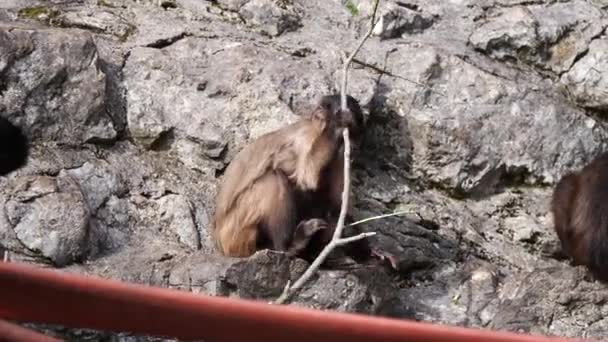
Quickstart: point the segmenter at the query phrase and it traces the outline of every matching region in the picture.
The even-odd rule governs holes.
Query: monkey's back
[[[290,153],[285,153],[293,143],[292,135],[302,127],[303,123],[300,121],[282,128],[265,134],[252,141],[237,153],[226,169],[222,178],[216,201],[216,213],[224,213],[230,209],[243,191],[250,187],[267,172],[272,169],[277,167],[277,155],[290,155]],[[295,169],[295,156],[290,156],[292,160],[284,156],[281,166],[286,169]]]
[[[293,145],[299,143],[293,139],[308,124],[304,119],[278,130],[264,134],[251,142],[238,152],[226,169],[221,181],[216,200],[216,205],[212,225],[212,235],[218,249],[222,252],[221,240],[226,236],[240,236],[251,234],[250,240],[256,233],[256,227],[261,219],[259,214],[264,212],[260,206],[266,207],[271,201],[279,199],[267,198],[262,194],[265,184],[276,185],[267,176],[272,172],[281,172],[287,175],[295,172],[297,156],[293,152]],[[241,208],[239,211],[234,208]]]
[[[556,187],[553,198],[552,207],[555,223],[555,228],[565,252],[574,259],[575,264],[586,265],[599,279],[608,279],[608,153],[603,153],[586,166],[577,174],[569,174],[563,177]]]

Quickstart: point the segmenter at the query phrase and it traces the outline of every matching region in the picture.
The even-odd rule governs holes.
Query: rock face
[[[9,250],[11,259],[48,264],[72,272],[220,296],[234,296],[269,301],[279,296],[286,282],[302,273],[307,263],[263,250],[244,260],[218,257],[208,236],[216,188],[225,167],[247,142],[298,119],[323,95],[338,90],[343,51],[350,51],[366,30],[372,2],[238,0],[204,1],[145,1],[93,0],[53,2],[23,0],[0,3],[0,113],[24,128],[34,143],[28,166],[0,180],[0,250]],[[548,210],[552,187],[566,171],[580,168],[607,147],[608,135],[604,115],[608,109],[608,7],[600,1],[506,1],[382,0],[379,10],[380,22],[358,55],[349,76],[349,91],[364,107],[367,125],[363,144],[353,164],[354,217],[360,219],[401,209],[406,214],[368,222],[362,229],[379,233],[369,241],[396,257],[397,271],[376,264],[352,269],[325,269],[293,300],[296,305],[413,319],[448,324],[572,337],[604,337],[607,287],[589,278],[583,267],[573,267],[562,257]],[[78,339],[154,340],[150,338],[37,326],[49,334]]]
[[[2,79],[2,110],[7,116],[16,118],[16,122],[25,127],[27,132],[32,139],[77,145],[82,143],[108,141],[116,138],[116,133],[105,109],[105,75],[99,70],[97,49],[92,36],[89,32],[76,30],[70,31],[47,29],[30,29],[16,28],[4,24],[0,29],[0,45],[2,49],[0,64]]]

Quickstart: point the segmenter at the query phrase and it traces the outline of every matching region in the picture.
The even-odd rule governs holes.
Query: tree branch
[[[410,213],[414,213],[412,211],[406,210],[408,211],[403,211],[386,214],[370,217],[356,221],[347,225],[347,227],[350,227],[354,226],[371,221],[388,217],[401,215]]]
[[[342,73],[341,96],[341,106],[342,110],[347,110],[347,90],[348,74],[348,70],[353,59],[365,42],[371,35],[375,26],[377,23],[375,19],[379,3],[379,0],[375,0],[373,10],[370,21],[370,26],[368,30],[365,35],[361,38],[353,52],[349,56],[346,60],[344,64]]]
[[[340,238],[335,241],[336,242],[336,246],[340,246],[353,242],[369,237],[376,235],[376,232],[368,232],[366,233],[362,233],[358,235],[346,238]]]
[[[327,257],[335,248],[345,244],[375,235],[375,233],[364,233],[353,237],[345,238],[340,238],[345,225],[345,221],[349,200],[351,180],[350,175],[350,161],[351,147],[348,128],[343,129],[344,149],[344,179],[341,208],[337,224],[331,240],[325,247],[305,272],[292,286],[288,283],[280,297],[273,303],[278,304],[283,304],[289,297],[303,286],[312,276],[316,272]],[[370,26],[367,32],[358,43],[355,49],[346,60],[343,69],[343,76],[341,88],[341,107],[344,111],[348,110],[346,93],[347,95],[348,69],[353,59],[364,43],[371,35],[376,24],[375,20],[377,9],[379,4],[379,0],[375,0],[373,11],[370,21]]]

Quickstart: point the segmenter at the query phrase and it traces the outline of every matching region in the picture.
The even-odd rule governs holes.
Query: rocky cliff
[[[170,1],[88,0],[0,1],[0,111],[25,129],[33,141],[32,158],[26,167],[0,181],[0,244],[10,251],[11,258],[114,279],[218,295],[268,300],[278,297],[287,279],[301,272],[306,264],[264,251],[248,259],[224,259],[215,254],[207,232],[217,184],[226,165],[246,142],[295,120],[323,95],[338,89],[342,51],[350,51],[365,30],[372,1],[280,0],[178,0]],[[552,186],[564,172],[578,168],[607,147],[608,131],[602,115],[608,112],[608,3],[603,0],[456,0],[381,0],[381,23],[358,55],[350,76],[350,93],[364,105],[368,127],[361,158],[353,163],[355,217],[362,218],[408,208],[411,214],[371,222],[363,229],[379,233],[371,241],[398,257],[398,271],[378,266],[324,271],[297,297],[296,305],[414,319],[456,325],[567,336],[603,337],[608,333],[608,288],[592,280],[581,267],[572,267],[561,254],[548,209]],[[100,339],[100,333],[54,329],[54,333],[90,340]],[[117,335],[118,340],[135,340],[133,336]]]

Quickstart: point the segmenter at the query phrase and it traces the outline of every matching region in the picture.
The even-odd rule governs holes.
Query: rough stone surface
[[[209,236],[215,194],[222,171],[244,144],[261,135],[298,119],[319,97],[339,88],[343,52],[351,50],[366,30],[372,1],[199,0],[151,1],[88,0],[56,1],[21,0],[0,2],[0,113],[23,126],[34,141],[28,166],[0,180],[0,251],[8,250],[11,260],[59,266],[65,271],[193,292],[270,301],[279,295],[288,280],[294,280],[308,266],[303,260],[290,260],[282,254],[263,250],[244,260],[217,256]],[[352,172],[356,219],[403,210],[404,214],[365,223],[361,229],[379,233],[369,241],[395,257],[397,270],[376,263],[321,270],[293,301],[293,305],[412,319],[453,325],[576,337],[605,337],[607,285],[594,281],[582,267],[572,267],[561,251],[548,210],[552,187],[565,172],[579,168],[607,147],[606,109],[608,7],[604,1],[444,0],[386,1],[379,7],[381,22],[359,53],[349,75],[349,91],[363,106],[367,124],[363,146],[356,151]],[[149,337],[42,326],[37,329],[73,340],[152,341]]]
[[[488,12],[487,18],[471,36],[470,41],[474,47],[483,51],[495,58],[503,60],[515,60],[530,64],[560,74],[570,69],[576,58],[587,50],[590,42],[603,32],[606,26],[607,15],[598,7],[587,1],[577,1],[557,2],[546,5],[515,6]]]
[[[2,87],[0,106],[5,115],[15,118],[17,123],[24,126],[31,137],[35,139],[73,144],[95,141],[106,141],[114,139],[116,134],[111,121],[105,111],[104,97],[105,91],[105,75],[99,70],[97,49],[91,34],[87,31],[54,29],[32,29],[12,28],[4,23],[0,28],[0,46],[2,50],[0,54],[0,71]]]
[[[6,220],[3,224],[3,231],[13,230],[18,241],[30,251],[49,259],[55,265],[62,266],[84,257],[87,251],[86,237],[89,225],[90,214],[83,195],[76,182],[62,172],[57,178],[45,177],[29,177],[19,180],[11,197],[5,202],[4,213]]]
[[[608,74],[608,37],[604,36],[602,38],[592,41],[590,45],[587,54],[583,57],[573,66],[569,72],[563,75],[562,81],[571,92],[576,102],[583,107],[603,111],[608,110],[608,87],[607,80],[605,75]]]
[[[394,3],[388,3],[382,10],[382,12],[379,16],[379,21],[374,28],[373,34],[386,39],[401,37],[403,35],[419,33],[432,26],[436,18],[431,14],[422,11],[415,6],[408,6],[404,4]]]
[[[159,204],[161,212],[161,216],[167,223],[178,237],[180,242],[194,250],[198,249],[200,245],[200,240],[192,212],[191,206],[186,197],[179,195],[168,195],[163,197],[159,200]]]

